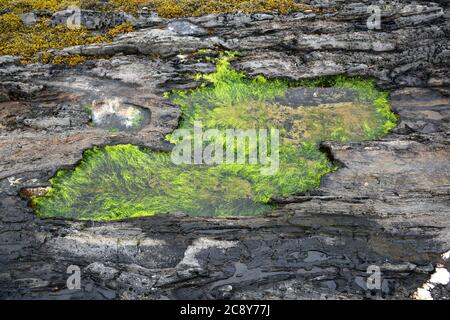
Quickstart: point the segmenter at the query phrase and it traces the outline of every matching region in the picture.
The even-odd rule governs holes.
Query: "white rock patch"
[[[177,266],[183,266],[200,267],[199,261],[197,260],[196,255],[203,250],[211,248],[220,248],[225,249],[233,247],[237,245],[237,241],[221,241],[205,238],[199,238],[194,241],[186,250],[184,254],[184,258],[182,260]]]
[[[429,281],[430,283],[434,284],[447,285],[450,281],[450,273],[447,269],[443,268],[436,268],[436,272],[432,275]]]
[[[450,259],[450,250],[448,251],[442,255],[442,258],[447,261],[449,261]]]

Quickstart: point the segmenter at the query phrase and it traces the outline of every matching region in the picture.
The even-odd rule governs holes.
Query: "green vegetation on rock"
[[[0,55],[13,55],[22,57],[22,63],[36,62],[74,65],[96,57],[89,57],[80,55],[58,56],[53,56],[46,51],[50,49],[60,49],[72,46],[109,42],[115,37],[120,34],[130,32],[134,30],[133,26],[128,23],[124,23],[120,24],[115,27],[105,31],[104,35],[95,34],[83,27],[73,29],[63,26],[50,26],[49,21],[44,19],[31,26],[26,26],[19,15],[15,13],[7,13],[0,16]]]
[[[235,12],[239,11],[244,12],[276,12],[285,14],[291,11],[305,9],[312,10],[312,7],[297,3],[300,1],[290,0],[156,0],[154,1],[147,1],[148,5],[156,10],[160,16],[170,18],[190,16],[200,16],[215,13]],[[137,2],[144,2],[146,1],[141,1],[137,0]]]
[[[196,75],[196,79],[209,82],[192,91],[171,93],[166,96],[181,107],[183,114],[180,128],[192,131],[195,122],[201,121],[205,129],[218,129],[221,133],[228,129],[279,129],[281,137],[280,154],[280,169],[273,175],[262,175],[260,164],[175,165],[171,160],[170,153],[158,152],[130,145],[110,146],[86,151],[82,161],[74,170],[62,170],[51,180],[52,186],[47,196],[34,198],[32,203],[38,215],[45,217],[62,217],[78,219],[110,220],[181,211],[193,215],[218,216],[241,216],[262,214],[272,209],[271,199],[289,196],[319,188],[321,177],[335,169],[318,147],[321,140],[359,141],[381,137],[395,125],[396,117],[390,112],[387,94],[377,90],[371,81],[338,77],[292,83],[281,80],[268,80],[261,76],[249,80],[245,75],[230,68],[230,61],[234,55],[226,55],[218,60],[215,74]],[[355,94],[353,100],[315,105],[288,106],[281,103],[288,92],[297,88],[318,88],[322,86],[329,86]],[[177,144],[176,138],[170,135],[166,138]]]
[[[53,56],[45,51],[52,49],[58,49],[78,45],[85,45],[104,42],[108,42],[117,35],[133,31],[133,26],[127,22],[108,30],[104,30],[104,34],[95,34],[84,28],[73,30],[63,26],[51,27],[48,22],[49,14],[61,10],[74,6],[84,9],[89,9],[102,11],[121,10],[135,14],[141,8],[146,7],[157,12],[163,18],[173,18],[189,16],[199,16],[213,13],[236,12],[271,12],[288,13],[289,11],[309,8],[309,6],[298,4],[293,0],[111,0],[106,2],[91,0],[0,0],[0,12],[4,12],[0,17],[0,55],[14,55],[22,57],[24,63],[36,62],[74,65],[95,58],[78,55],[70,56]],[[33,11],[36,10],[43,12],[46,18],[42,18],[36,24],[29,26],[23,25],[19,14]]]
[[[102,10],[123,10],[131,13],[136,12],[141,8],[146,7],[156,11],[161,17],[168,18],[191,16],[199,16],[214,13],[234,12],[238,11],[245,12],[278,12],[284,14],[294,10],[309,9],[313,7],[301,4],[294,0],[111,0],[108,2],[104,2],[96,0],[0,0],[0,9],[9,10],[17,13],[21,13],[33,10],[49,10],[54,13],[59,10],[63,10],[70,6],[77,6],[83,9]]]

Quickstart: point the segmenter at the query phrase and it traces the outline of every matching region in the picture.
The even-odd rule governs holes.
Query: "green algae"
[[[351,141],[360,141],[378,138],[385,134],[395,126],[396,118],[389,108],[388,94],[377,90],[373,82],[355,78],[335,77],[306,81],[290,82],[282,80],[268,80],[261,76],[249,80],[244,74],[230,69],[230,61],[234,55],[227,54],[218,59],[216,71],[212,74],[194,76],[205,84],[191,91],[170,93],[166,96],[180,106],[183,114],[179,128],[193,132],[194,123],[200,121],[205,129],[213,128],[223,132],[228,128],[249,129],[260,129],[275,128],[280,130],[281,142],[279,151],[280,163],[279,171],[272,175],[261,174],[261,164],[174,165],[170,153],[158,152],[130,145],[109,146],[86,151],[80,164],[74,170],[60,170],[51,181],[52,186],[46,196],[33,198],[32,204],[37,214],[42,217],[59,217],[94,220],[111,220],[153,215],[158,213],[183,212],[191,215],[219,217],[261,215],[273,209],[272,199],[309,191],[318,188],[322,177],[336,168],[319,149],[319,143],[324,140]],[[331,87],[350,92],[355,96],[349,101],[342,101],[311,106],[305,105],[294,107],[283,104],[282,98],[296,87],[317,89],[323,87]],[[180,143],[170,134],[167,138],[171,142]],[[226,144],[225,139],[219,143]]]
[[[261,205],[253,204],[251,212],[243,194],[251,198],[251,188],[249,182],[234,176],[226,176],[215,168],[179,166],[172,164],[169,153],[151,151],[130,145],[120,145],[93,149],[85,152],[82,163],[72,171],[60,171],[51,181],[53,187],[45,197],[35,199],[34,202],[41,216],[60,216],[81,219],[105,220],[152,215],[158,213],[182,211],[191,214],[211,208],[208,212],[213,212],[218,215],[222,212],[236,210],[243,206],[249,213],[263,209]]]

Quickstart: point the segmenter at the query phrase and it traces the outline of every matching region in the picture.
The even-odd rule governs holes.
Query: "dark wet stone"
[[[0,195],[0,297],[22,299],[165,299],[169,298],[202,299],[221,297],[236,299],[409,299],[414,291],[429,279],[428,271],[443,261],[440,255],[448,249],[449,235],[448,177],[450,152],[448,137],[449,127],[448,12],[433,4],[422,2],[426,9],[420,12],[396,1],[380,32],[369,32],[355,18],[365,19],[367,13],[364,4],[351,4],[340,1],[315,1],[333,14],[293,13],[287,16],[230,14],[184,19],[201,28],[207,29],[211,34],[198,34],[185,24],[189,36],[170,31],[166,20],[149,16],[146,27],[107,43],[56,50],[54,54],[112,55],[107,59],[99,59],[80,66],[20,65],[18,57],[0,57]],[[299,79],[341,74],[374,78],[379,86],[392,89],[392,107],[399,116],[398,130],[378,141],[355,143],[323,142],[322,147],[340,168],[324,178],[318,191],[282,200],[281,210],[268,217],[237,219],[212,219],[170,215],[111,222],[80,222],[36,218],[20,194],[21,189],[45,186],[58,169],[75,166],[84,151],[96,145],[127,143],[142,145],[158,150],[171,150],[163,138],[178,126],[180,109],[161,97],[162,92],[199,85],[188,75],[211,70],[211,65],[194,54],[200,49],[217,49],[238,50],[241,56],[232,63],[233,68],[245,71],[251,76],[262,75],[272,78]],[[89,116],[84,109],[86,103],[118,96],[131,104],[148,107],[151,112],[150,122],[139,131],[115,133],[88,126]],[[365,290],[366,268],[370,265],[383,265],[391,262],[381,291],[373,296]],[[70,291],[60,287],[67,281],[66,267],[76,262],[84,270],[89,290]],[[194,255],[187,249],[195,240],[204,238],[227,243],[228,249],[204,248]],[[303,98],[292,91],[285,103],[321,102],[313,94]],[[432,293],[435,299],[449,299],[448,286],[435,286]],[[37,290],[24,286],[24,279],[41,279],[27,283],[33,285],[49,284]],[[199,264],[195,267],[182,263],[186,256]],[[115,269],[111,274],[102,269],[92,270],[95,265]],[[324,252],[327,259],[318,254],[308,256],[307,252]],[[413,83],[420,88],[402,88]],[[412,266],[429,266],[423,271]],[[229,285],[234,290],[224,292]]]

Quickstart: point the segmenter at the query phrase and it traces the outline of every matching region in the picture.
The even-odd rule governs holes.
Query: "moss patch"
[[[111,38],[113,38],[117,36],[122,34],[131,32],[135,31],[133,25],[127,22],[125,22],[123,23],[118,25],[112,28],[106,32],[106,35]]]
[[[57,64],[64,64],[75,65],[90,59],[94,59],[98,57],[77,55],[61,56],[54,56],[44,51],[51,49],[60,49],[71,46],[92,44],[105,42],[109,42],[115,37],[121,34],[134,31],[132,24],[124,23],[117,26],[106,31],[104,35],[100,35],[94,34],[85,28],[80,28],[75,30],[62,26],[50,27],[47,21],[42,21],[32,26],[25,26],[19,16],[14,13],[8,13],[0,16],[0,55],[13,55],[22,57],[22,63],[39,62]]]
[[[237,210],[243,214],[252,214],[264,211],[264,206],[251,201],[252,189],[249,182],[236,176],[222,174],[218,168],[212,168],[173,165],[169,154],[156,152],[128,145],[98,148],[85,152],[82,163],[73,171],[60,171],[51,181],[53,187],[45,197],[34,199],[33,203],[39,215],[47,217],[61,216],[70,218],[104,220],[144,216],[160,213],[181,211],[195,215],[224,214]]]
[[[180,211],[194,215],[219,216],[241,216],[262,214],[272,209],[271,200],[275,197],[284,197],[318,188],[322,176],[332,171],[334,167],[317,147],[321,140],[358,141],[376,138],[388,132],[395,124],[397,118],[390,112],[387,94],[376,90],[373,82],[339,77],[292,83],[280,80],[268,80],[260,76],[253,79],[246,78],[244,74],[230,69],[231,56],[225,56],[218,61],[216,72],[208,75],[196,75],[198,79],[208,80],[209,84],[188,92],[175,92],[166,95],[182,108],[183,116],[180,127],[191,131],[195,121],[202,121],[204,127],[225,130],[229,128],[279,128],[281,133],[280,168],[274,175],[261,175],[261,165],[241,164],[197,165],[173,165],[169,153],[157,152],[129,145],[95,148],[85,153],[81,164],[73,170],[62,170],[51,180],[52,188],[46,196],[34,198],[32,203],[38,215],[45,217],[63,217],[81,219],[106,220],[145,216],[161,213]],[[326,85],[351,91],[354,95],[353,101],[322,104],[313,106],[303,105],[293,107],[281,103],[286,94],[298,86],[315,88]],[[176,142],[169,134],[168,139]]]
[[[293,0],[156,0],[148,4],[153,6],[161,17],[171,18],[187,16],[200,16],[215,13],[238,12],[236,11],[247,12],[276,12],[284,14],[295,10],[308,9],[312,10],[312,7],[300,4]]]
[[[36,53],[44,51],[49,49],[60,48],[85,44],[90,44],[111,41],[107,38],[102,36],[94,35],[85,28],[74,30],[61,26],[51,27],[44,21],[32,26],[28,27],[23,24],[21,18],[17,15],[13,13],[10,13],[0,16],[0,55],[14,55],[23,57],[23,62],[31,62],[33,57]],[[72,57],[71,63],[81,62],[80,57]],[[50,59],[50,56],[43,55],[43,59]]]
[[[293,0],[113,0],[105,2],[90,0],[0,0],[0,9],[8,12],[0,16],[0,55],[14,55],[24,57],[23,62],[38,62],[60,64],[77,64],[94,57],[75,56],[65,57],[52,57],[46,56],[42,59],[30,59],[37,53],[50,49],[58,49],[78,45],[85,45],[103,42],[108,42],[117,35],[133,31],[133,26],[127,22],[106,31],[103,35],[96,35],[85,28],[74,30],[61,26],[51,28],[45,20],[41,21],[35,25],[27,27],[22,22],[18,14],[36,10],[47,10],[54,12],[65,9],[71,6],[77,6],[83,9],[104,10],[122,10],[133,13],[137,12],[139,8],[146,7],[157,12],[163,18],[173,18],[191,16],[199,16],[214,13],[234,12],[238,11],[245,12],[272,12],[287,13],[292,10],[313,9],[308,6],[302,5]]]
[[[289,11],[306,9],[313,10],[311,6],[301,4],[294,0],[112,0],[108,3],[104,3],[94,0],[0,0],[0,8],[12,11],[12,12],[21,13],[33,10],[49,10],[53,12],[65,9],[71,5],[76,5],[83,9],[106,10],[123,10],[132,13],[143,7],[147,7],[157,12],[161,17],[170,18],[190,16],[199,16],[214,13],[237,12],[235,11],[248,12],[271,12],[288,13]]]

